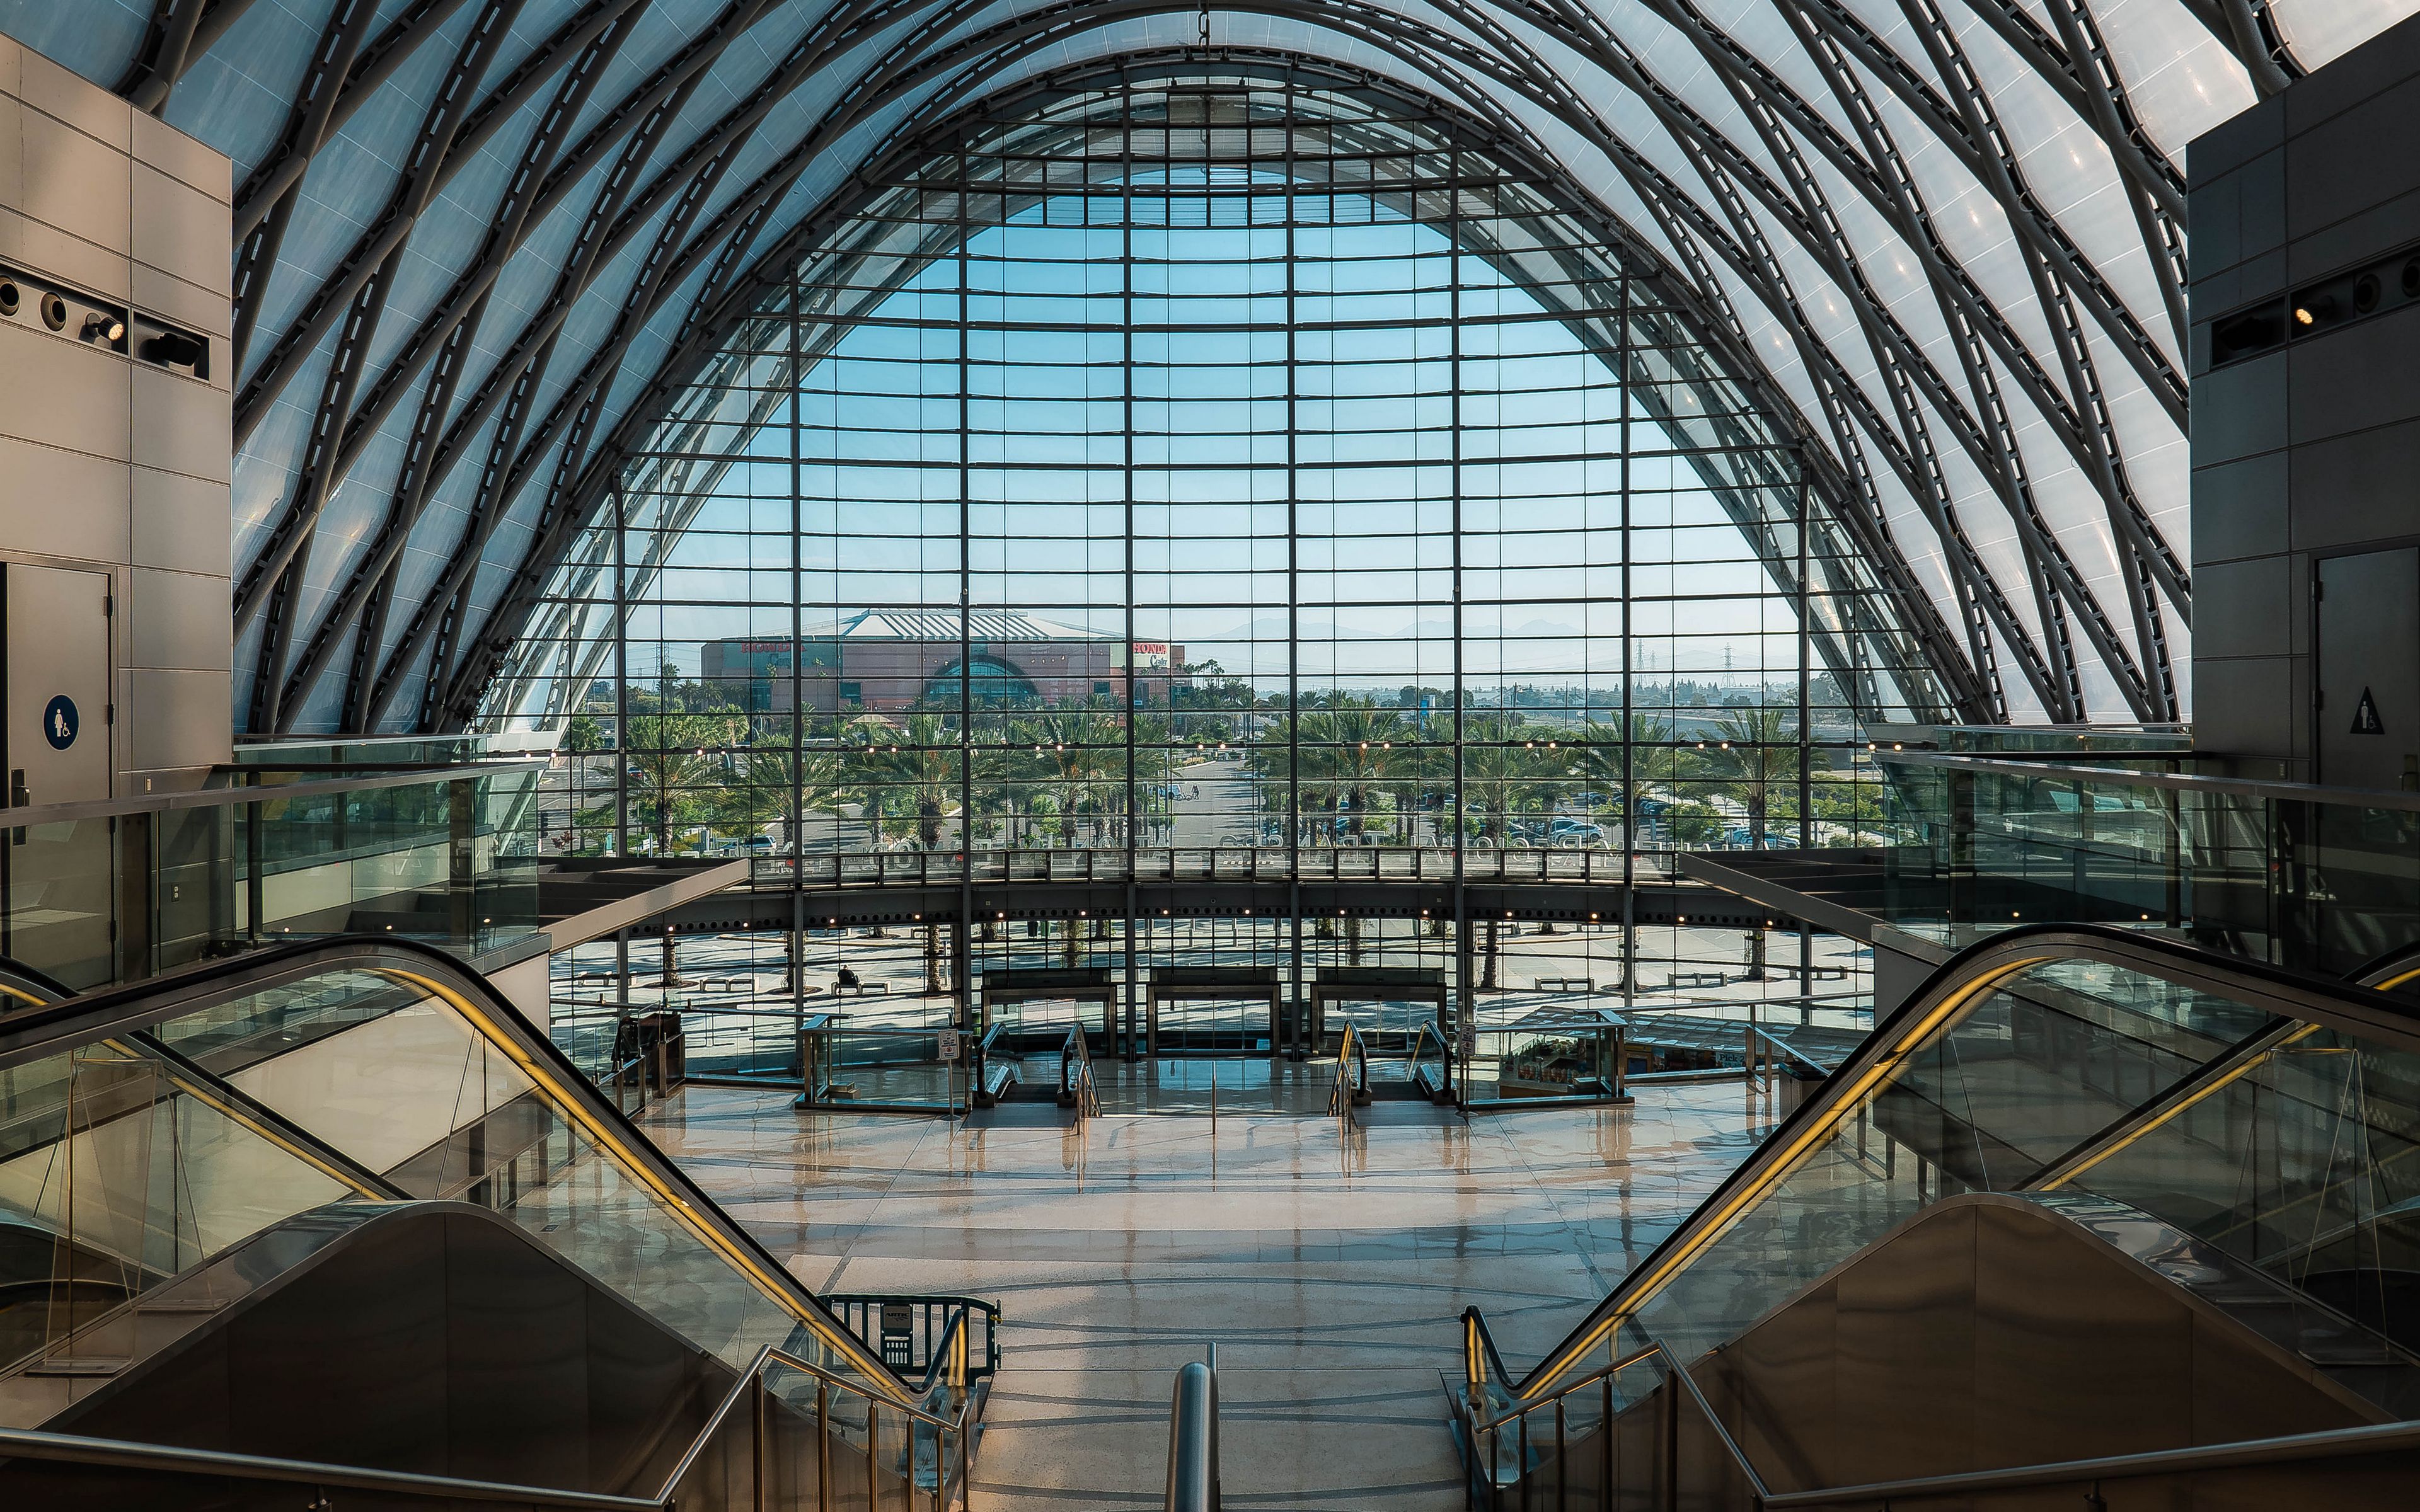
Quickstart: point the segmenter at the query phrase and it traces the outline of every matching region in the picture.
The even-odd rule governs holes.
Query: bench
[[[1807,980],[1848,980],[1850,974],[1849,968],[1838,966],[1813,966],[1808,969]]]
[[[1671,974],[1667,985],[1673,988],[1719,988],[1728,984],[1728,977],[1721,971],[1695,971],[1685,972],[1676,971]]]
[[[876,981],[848,985],[835,984],[831,990],[836,995],[889,995],[889,982]]]
[[[1595,991],[1592,978],[1579,977],[1574,978],[1537,979],[1534,990],[1543,993],[1571,993],[1587,994]]]

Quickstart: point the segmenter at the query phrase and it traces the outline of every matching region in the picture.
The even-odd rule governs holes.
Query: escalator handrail
[[[1341,1038],[1335,1076],[1331,1085],[1327,1113],[1340,1119],[1348,1132],[1357,1124],[1353,1111],[1357,1090],[1354,1074],[1357,1063],[1359,1074],[1358,1090],[1366,1091],[1368,1085],[1368,1063],[1366,1046],[1354,1024],[1347,1018]]]
[[[2041,1166],[2016,1186],[2020,1190],[2053,1190],[2070,1181],[2228,1087],[2321,1027],[2316,1024],[2274,1016],[2225,1053],[2210,1060],[2149,1102],[2120,1116],[2108,1126]],[[2356,986],[2389,993],[2420,974],[2420,943],[2391,951],[2347,974],[2344,980]]]
[[[793,1369],[873,1402],[875,1398],[855,1382],[768,1344],[742,1369],[653,1496],[642,1497],[465,1478],[0,1427],[0,1457],[133,1470],[154,1474],[186,1474],[241,1480],[263,1480],[448,1501],[492,1502],[576,1512],[659,1512],[671,1506],[682,1482],[708,1450],[722,1426],[771,1367]],[[972,1427],[972,1401],[963,1403],[954,1421],[909,1405],[881,1404],[936,1430],[961,1436],[961,1475],[966,1468],[965,1441]]]
[[[1472,1465],[1476,1467],[1480,1435],[1497,1432],[1508,1423],[1517,1424],[1523,1446],[1528,1445],[1527,1415],[1547,1408],[1556,1408],[1556,1430],[1559,1440],[1562,1430],[1560,1401],[1590,1385],[1607,1381],[1633,1366],[1652,1361],[1662,1364],[1667,1385],[1676,1383],[1693,1402],[1702,1422],[1747,1487],[1750,1505],[1762,1508],[1772,1494],[1764,1479],[1691,1374],[1661,1340],[1651,1340],[1647,1345],[1557,1387],[1553,1392],[1514,1401],[1484,1418],[1480,1417],[1477,1401],[1466,1396],[1456,1406],[1463,1418],[1466,1442],[1471,1446]],[[1490,1440],[1490,1454],[1495,1454],[1497,1441]],[[1600,1426],[1599,1431],[1609,1431],[1608,1424]]]
[[[0,957],[0,995],[32,1006],[42,1006],[62,1001],[75,995],[75,991],[47,973],[11,958]],[[22,1010],[0,1008],[0,1016]]]
[[[1078,1124],[1097,1115],[1099,1110],[1096,1082],[1084,1032],[1080,1025],[1070,1026],[1067,1039],[1062,1045],[1058,1095],[1074,1108]]]
[[[2228,997],[2279,1016],[2311,1022],[2420,1053],[2420,1022],[2376,990],[2307,976],[2211,949],[2102,924],[2023,925],[1979,940],[1948,958],[1727,1178],[1554,1349],[1515,1386],[1491,1357],[1485,1363],[1508,1398],[1547,1395],[1557,1380],[1575,1365],[1793,1167],[1797,1159],[1815,1146],[1838,1114],[1879,1087],[1902,1060],[2002,983],[2036,966],[2071,959],[2113,965]],[[1485,1343],[1483,1333],[1466,1331],[1466,1349]],[[1480,1362],[1468,1361],[1467,1371],[1476,1377]]]
[[[462,1016],[582,1125],[582,1131],[665,1199],[670,1211],[837,1355],[881,1387],[890,1406],[913,1410],[914,1391],[822,1305],[821,1302],[654,1145],[542,1034],[535,1030],[481,975],[438,947],[392,936],[332,936],[252,951],[0,1018],[0,1069],[101,1039],[133,1033],[226,1000],[329,970],[345,969],[384,975],[437,997]]]
[[[2074,1483],[2097,1483],[2153,1475],[2200,1473],[2285,1463],[2335,1460],[2420,1448],[2420,1422],[2406,1421],[2076,1460],[2050,1462],[1851,1486],[1773,1493],[1759,1504],[1765,1508],[1818,1507],[1860,1504],[1887,1506],[1897,1499],[1947,1499],[1975,1492],[2015,1490]]]
[[[173,1085],[180,1091],[350,1189],[365,1199],[389,1201],[410,1200],[411,1194],[384,1177],[365,1167],[144,1030],[128,1037],[136,1052],[162,1061]]]
[[[173,1086],[250,1131],[365,1197],[376,1200],[396,1200],[410,1196],[395,1184],[356,1163],[147,1032],[137,1031],[119,1048],[163,1062]],[[32,1007],[49,1007],[74,997],[74,991],[40,970],[0,956],[0,996],[15,998]]]
[[[582,1512],[660,1512],[660,1500],[315,1462],[0,1427],[0,1457],[119,1468],[156,1474],[184,1474],[305,1485],[320,1489],[340,1489],[436,1500],[487,1502]]]

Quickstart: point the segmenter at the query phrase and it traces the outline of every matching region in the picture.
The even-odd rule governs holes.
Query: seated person
[[[836,988],[855,990],[861,987],[861,982],[857,974],[850,967],[843,966],[838,969],[835,980]]]

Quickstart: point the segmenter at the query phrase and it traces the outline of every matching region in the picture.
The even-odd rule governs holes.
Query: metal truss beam
[[[1759,62],[1710,27],[1690,0],[1646,0],[1666,11],[1730,85],[1752,117],[1766,111],[1781,118],[1758,123],[1773,150],[1796,157],[1795,138],[1811,144],[1894,228],[1927,269],[1951,329],[1969,325],[1984,337],[2103,497],[2114,520],[2152,556],[2158,579],[2175,605],[2187,603],[2186,570],[2159,535],[2108,455],[2115,440],[2086,348],[2086,382],[2080,387],[2063,342],[2058,352],[2069,380],[2066,393],[1950,252],[1884,121],[1832,40],[1793,11],[1786,15],[1857,131],[1860,147],[1854,148],[1815,111]],[[2032,215],[2011,211],[2009,219],[2038,272],[2036,292],[2053,332],[2072,323],[2080,301],[2120,351],[2153,354],[2146,379],[2182,404],[2182,378],[2161,358],[2151,338],[2071,245],[2041,229],[2053,224],[2023,184],[2014,152],[1994,127],[1973,134],[1998,143],[1996,177],[1982,180],[1995,197],[2032,208]]]
[[[655,121],[659,131],[668,120],[666,100],[684,100],[706,65],[754,21],[765,0],[750,0],[726,11],[720,31],[705,31],[613,109],[570,151],[563,151],[563,137],[579,116],[596,79],[649,0],[618,0],[613,6],[591,8],[579,25],[557,34],[558,42],[583,36],[587,41],[552,110],[539,122],[498,214],[498,224],[474,259],[400,347],[344,426],[331,472],[333,482],[349,474],[388,417],[464,325],[476,332],[489,291],[515,252],[568,197],[608,150],[622,150],[627,127]],[[475,416],[460,416],[448,428],[436,456],[417,479],[423,491],[442,482],[462,446],[510,386],[500,375],[509,362],[492,371],[474,400]],[[256,607],[269,551],[264,550],[237,590],[238,626]],[[600,206],[617,202],[645,154],[618,170],[590,206],[591,221]],[[349,621],[360,610],[370,588],[356,577],[342,594],[329,622]],[[395,500],[411,519],[425,501],[398,492]],[[652,100],[649,110],[633,116],[628,108],[634,100]],[[286,517],[299,520],[302,510],[290,506]],[[533,73],[534,61],[516,75]]]
[[[421,204],[442,193],[494,133],[540,95],[552,74],[584,54],[603,29],[642,0],[595,0],[481,97],[473,97],[487,70],[450,72],[440,85],[430,112],[445,112],[455,123],[446,139],[425,163],[415,159],[407,181],[422,188]],[[339,321],[339,311],[346,307],[408,241],[418,216],[398,213],[401,191],[389,209],[362,233],[239,387],[234,406],[236,440],[240,445],[261,422],[292,376]],[[487,0],[459,57],[489,34],[496,0]],[[520,0],[507,7],[518,15]]]
[[[273,583],[260,650],[261,673],[255,678],[251,730],[273,728],[279,685],[272,671],[282,661],[287,615],[318,515],[335,476],[334,454],[402,257],[405,234],[437,193],[436,171],[466,115],[473,85],[493,63],[524,0],[488,0],[425,116],[380,224],[398,228],[380,239],[386,249],[355,290],[325,377],[293,500],[237,590],[238,625],[249,592]]]
[[[116,92],[126,98],[137,110],[155,115],[164,108],[175,85],[185,70],[191,58],[198,55],[194,45],[206,12],[213,8],[213,0],[157,0],[135,59],[116,85]],[[250,5],[250,0],[216,0],[216,7],[230,22]]]
[[[472,712],[465,695],[475,697],[478,676],[492,666],[530,609],[543,572],[587,510],[575,508],[565,516],[554,532],[535,537],[504,600],[482,638],[487,651],[466,663],[448,694],[442,716],[445,722],[458,722]],[[757,281],[740,280],[734,302],[736,308],[718,319],[693,321],[687,349],[674,353],[647,392],[652,393],[667,391],[675,380],[666,376],[691,370],[710,354],[724,326],[746,307]],[[799,229],[772,251],[760,266],[779,263],[797,255],[800,236],[838,212],[830,206],[803,221]],[[607,447],[605,456],[636,443],[637,433],[653,421],[644,399],[629,413],[647,417],[644,423],[625,422],[621,447]],[[1935,660],[1960,671],[1951,684],[1973,686],[1954,652],[1943,657],[1938,643],[1930,646]],[[600,491],[606,482],[601,471],[594,470],[582,486],[590,493]],[[1449,67],[1433,58],[1423,60],[1433,72],[1449,72]],[[1930,615],[1910,616],[1916,625],[1926,624]],[[970,69],[967,79],[980,79],[981,74]],[[859,179],[875,177],[861,169]],[[1171,10],[1180,8],[1163,5],[1156,9]],[[1055,34],[1036,40],[1057,40]],[[1401,84],[1389,86],[1402,93]]]
[[[640,8],[618,14],[592,38],[560,85],[555,97],[523,147],[521,160],[507,185],[478,267],[502,266],[498,248],[517,239],[530,219],[536,190],[587,102],[600,75],[628,37]],[[307,540],[292,552],[268,601],[256,673],[253,729],[279,731],[287,727],[304,687],[284,679],[288,612],[307,559]],[[344,432],[352,448],[341,445],[322,476],[308,478],[297,500],[301,532],[306,538],[325,502],[330,483],[350,471],[364,440],[392,409],[396,399],[376,393],[363,408],[374,413],[344,415]],[[453,338],[476,331],[489,293],[484,283],[471,302],[470,318],[458,317],[443,332],[439,378],[425,388],[423,393],[449,402],[461,370],[466,347]],[[396,534],[397,513],[408,498],[399,487],[391,494],[380,538]],[[316,651],[339,638],[351,620],[347,614],[342,623],[324,619],[312,649]],[[391,563],[369,569],[367,560],[355,565],[354,581]],[[431,321],[413,333],[415,342],[428,336]],[[414,436],[432,418],[426,405]],[[459,296],[469,274],[448,293]],[[240,616],[245,603],[239,593],[236,610]],[[390,379],[400,362],[389,365]]]
[[[1980,22],[1961,34],[1934,0],[1897,0],[1907,26],[1885,41],[1854,0],[1774,0],[1840,107],[1820,109],[1693,0],[1637,0],[1642,9],[1687,40],[1745,116],[1755,139],[1700,115],[1589,0],[1434,0],[1432,19],[1336,0],[1244,0],[1217,9],[1298,23],[1390,59],[1387,88],[1449,79],[1457,115],[1514,138],[1525,110],[1575,131],[1647,208],[1676,269],[1623,227],[1693,331],[1787,431],[1807,431],[1808,471],[1906,610],[1904,623],[1964,707],[2007,706],[1995,665],[2013,655],[2047,711],[2083,715],[2078,639],[2105,665],[2138,718],[2173,718],[2179,704],[2165,621],[2191,624],[2191,577],[2135,495],[2103,371],[2122,363],[2180,429],[2184,424],[2182,177],[2138,119],[2090,0],[1958,0]],[[425,666],[420,724],[466,719],[551,559],[587,514],[615,455],[664,396],[665,365],[618,415],[626,347],[679,289],[694,286],[692,319],[719,319],[745,302],[773,200],[850,131],[910,98],[927,124],[985,97],[1001,72],[1101,28],[1187,9],[1178,0],[1059,0],[1009,13],[968,0],[838,0],[711,120],[674,127],[674,116],[739,37],[789,0],[729,0],[644,76],[594,100],[596,45],[652,0],[586,0],[500,77],[467,60],[513,0],[403,0],[379,27],[377,0],[334,0],[282,134],[237,190],[236,343],[240,439],[329,350],[299,468],[237,590],[239,637],[261,616],[250,727],[290,729],[321,679],[346,665],[345,725],[391,722],[405,681]],[[271,332],[260,326],[305,175],[319,152],[406,64],[441,42],[455,57],[386,209]],[[2133,307],[2036,195],[1970,54],[2001,48],[2107,147],[2152,275],[2156,305]],[[368,358],[418,211],[551,90],[479,254],[381,363]],[[1912,130],[1934,139],[2007,218],[2041,324],[2016,323],[1951,251],[1904,155]],[[2114,538],[2132,635],[2121,636],[2042,514],[2017,442],[2035,414],[2100,502]],[[344,567],[315,625],[292,623],[320,513],[406,405],[411,432],[378,528]],[[1919,262],[1959,361],[1956,383],[1873,290],[1820,168],[1837,176]],[[251,0],[158,0],[118,87],[139,109],[162,110],[178,80],[244,16]],[[2013,521],[2034,598],[2033,627],[2014,612],[1959,522],[1931,438],[1943,424]],[[2230,50],[2266,94],[2303,72],[2265,0],[2174,0]],[[580,246],[544,307],[506,332],[491,293],[514,257],[582,194]],[[1868,458],[1878,451],[1939,539],[1963,623],[1952,628],[1899,556]],[[397,603],[401,557],[435,494],[483,446],[486,460],[436,580]],[[1852,309],[1871,374],[1853,377],[1772,259],[1766,231],[1805,254]],[[560,338],[568,308],[644,246],[605,346],[572,363]],[[1803,383],[1766,373],[1714,270],[1719,265],[1787,332]],[[499,526],[533,507],[538,526],[498,606],[473,627],[473,591]],[[1676,183],[1598,104],[1609,85],[1644,102],[1702,183]],[[776,107],[813,88],[834,101],[795,144],[762,137]],[[738,162],[770,177],[722,204]],[[706,360],[685,330],[665,363]],[[1876,85],[1905,112],[1886,114],[1863,95]]]
[[[1598,24],[1590,42],[1596,60],[1657,112],[1702,177],[1721,195],[1730,184],[1748,191],[1847,296],[1880,365],[1893,386],[1907,385],[1947,421],[1978,472],[1994,483],[2019,531],[2055,666],[2033,679],[2054,718],[2082,718],[2081,691],[2068,645],[2062,604],[2075,607],[2140,717],[2150,717],[2130,657],[2034,507],[1995,379],[1972,347],[1973,326],[1950,311],[1953,335],[1963,326],[1969,340],[1960,343],[1984,421],[1957,397],[1867,278],[1854,250],[1790,139],[1766,117],[1760,125],[1765,144],[1792,185],[1787,196],[1745,152],[1645,69],[1622,41]],[[1759,102],[1744,87],[1736,94],[1754,119]],[[1947,499],[1946,485],[1933,485],[1940,498]]]

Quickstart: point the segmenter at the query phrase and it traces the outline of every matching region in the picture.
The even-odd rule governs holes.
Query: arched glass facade
[[[1032,95],[959,131],[830,233],[675,408],[578,545],[493,697],[493,724],[567,722],[582,776],[551,826],[557,850],[802,855],[811,878],[835,856],[879,851],[1258,851],[1264,868],[1339,847],[1431,858],[1527,853],[1620,873],[1627,851],[1855,843],[1868,805],[1854,770],[1861,720],[1940,717],[1947,703],[1858,544],[1804,488],[1793,451],[1551,179],[1407,100],[1327,74],[1194,70],[1122,73]]]
[[[2420,0],[2086,0],[2046,5],[1749,0],[1714,7],[1671,0],[1555,9],[1457,0],[1409,8],[1265,0],[1248,8],[913,0],[870,8],[796,0],[0,0],[0,30],[227,153],[235,167],[235,728],[256,733],[459,731],[485,710],[585,519],[675,398],[761,305],[761,287],[896,168],[885,154],[989,92],[1124,58],[1280,56],[1427,92],[1536,147],[1660,267],[1675,303],[1702,311],[1727,367],[1803,438],[1816,486],[1874,540],[1879,570],[1929,607],[1917,628],[1963,719],[2167,721],[2191,717],[2185,145],[2411,13]]]

